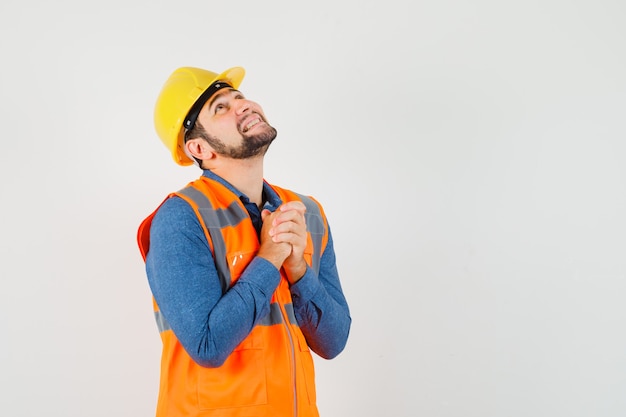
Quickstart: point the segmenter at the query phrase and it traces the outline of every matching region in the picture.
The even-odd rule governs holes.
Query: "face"
[[[235,159],[244,159],[264,155],[271,143],[277,135],[277,131],[267,123],[262,108],[256,103],[246,99],[240,91],[234,89],[227,88],[220,90],[209,99],[199,114],[198,120],[204,128],[207,134],[207,140],[216,153]]]

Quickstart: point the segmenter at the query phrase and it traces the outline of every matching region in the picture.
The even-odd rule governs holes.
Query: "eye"
[[[219,103],[215,105],[215,113],[223,112],[227,107],[226,105],[222,103]]]

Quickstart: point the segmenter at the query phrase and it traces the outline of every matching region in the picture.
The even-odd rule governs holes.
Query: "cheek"
[[[252,110],[257,113],[265,117],[265,116],[264,112],[262,108],[258,103],[254,102],[251,101],[250,104]]]
[[[211,123],[209,127],[205,129],[209,135],[222,139],[234,134],[238,133],[238,129],[237,122],[235,118],[229,118],[227,119],[223,119],[216,122]]]

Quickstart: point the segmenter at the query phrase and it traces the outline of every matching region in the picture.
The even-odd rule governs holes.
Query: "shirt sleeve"
[[[303,277],[291,287],[295,317],[311,349],[323,358],[330,359],[335,357],[345,348],[351,324],[351,318],[347,302],[342,290],[337,269],[332,237],[329,230],[328,243],[321,257],[319,276],[309,267]]]
[[[163,316],[176,336],[191,358],[201,366],[210,367],[220,366],[235,348],[250,332],[258,321],[268,313],[271,297],[280,280],[280,273],[270,262],[258,257],[254,258],[234,285],[223,295],[220,282],[208,241],[197,217],[188,203],[179,197],[172,197],[163,203],[155,215],[150,228],[150,246],[146,259],[146,270],[150,288]]]

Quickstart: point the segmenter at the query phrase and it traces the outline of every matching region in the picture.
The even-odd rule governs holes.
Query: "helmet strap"
[[[213,83],[203,92],[192,106],[187,115],[184,121],[183,126],[186,130],[190,130],[194,126],[197,119],[202,108],[207,101],[212,96],[218,91],[224,88],[233,88],[230,84],[218,80]]]

